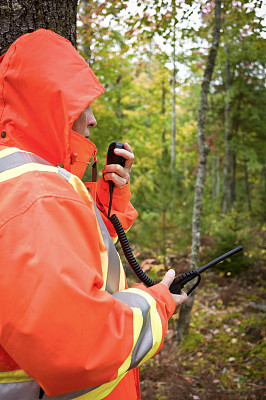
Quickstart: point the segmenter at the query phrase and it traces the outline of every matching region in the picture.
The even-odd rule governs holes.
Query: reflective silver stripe
[[[0,386],[0,399],[3,400],[35,400],[39,399],[40,388],[36,382],[32,380],[32,381],[5,383],[1,383]]]
[[[100,228],[103,239],[108,255],[108,270],[107,275],[106,290],[111,293],[117,292],[119,289],[120,273],[120,260],[112,240],[98,210],[94,202],[93,202],[96,215]],[[0,400],[38,400],[40,393],[40,386],[33,380],[29,380],[31,381],[0,383]],[[0,172],[3,172],[30,163],[42,164],[52,166],[52,165],[35,154],[19,151],[0,158]],[[86,395],[101,387],[106,386],[103,392],[89,395],[94,398],[101,399],[107,395],[115,387],[118,382],[112,385],[112,382],[99,386],[51,397],[44,394],[42,398],[44,400],[73,400],[84,396],[84,400],[88,397]],[[57,171],[60,176],[69,182],[72,174],[60,167],[57,167]],[[57,172],[55,168],[53,172]],[[107,389],[109,385],[111,389]]]
[[[100,228],[101,232],[108,255],[108,269],[107,274],[106,285],[105,290],[112,294],[119,290],[120,274],[120,260],[113,242],[108,231],[96,206],[93,201],[95,211]]]
[[[139,336],[135,346],[133,350],[132,355],[131,363],[129,369],[135,368],[141,361],[150,350],[153,346],[153,338],[151,321],[150,314],[150,306],[146,299],[140,295],[124,291],[125,292],[118,292],[113,294],[113,297],[119,300],[130,307],[138,308],[142,311],[143,321],[143,325]]]
[[[57,169],[58,167],[58,174],[66,180],[69,181],[71,176],[71,173],[64,169],[58,166]]]
[[[39,400],[40,388],[36,381],[32,380],[30,381],[19,382],[5,383],[0,383],[0,400]],[[51,397],[44,394],[42,398],[44,400],[73,400],[88,393],[96,388],[95,386],[94,388],[86,389]]]
[[[0,173],[7,171],[12,169],[29,163],[33,163],[51,166],[54,166],[48,162],[40,157],[32,153],[22,151],[18,151],[9,155],[0,158]],[[69,181],[71,176],[71,172],[70,174],[67,170],[58,166],[57,169],[58,174],[66,180]]]
[[[86,394],[97,388],[99,386],[88,389],[85,389],[73,392],[67,393],[62,395],[54,396],[47,396],[45,393],[44,396],[41,398],[44,400],[72,400],[76,399],[76,398]]]
[[[19,151],[14,153],[13,153],[4,157],[0,158],[0,173],[20,166],[29,163],[35,163],[47,165],[51,165],[50,163],[38,156],[31,153],[23,152],[24,151]]]
[[[93,205],[102,236],[107,251],[108,257],[108,265],[106,283],[105,290],[112,294],[119,290],[120,274],[120,259],[117,252],[113,242],[96,205],[92,198]],[[62,168],[58,167],[58,172],[65,180],[69,181],[71,177],[71,173]]]

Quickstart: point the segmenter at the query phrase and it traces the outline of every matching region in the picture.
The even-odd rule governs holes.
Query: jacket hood
[[[6,132],[5,138],[0,137],[0,144],[7,146],[14,146],[34,153],[56,166],[59,162],[69,171],[75,173],[81,177],[92,154],[96,152],[95,145],[87,139],[72,130],[73,123],[89,104],[104,92],[104,89],[88,65],[68,40],[49,30],[40,29],[35,32],[23,35],[12,44],[8,50],[0,59],[0,130]]]

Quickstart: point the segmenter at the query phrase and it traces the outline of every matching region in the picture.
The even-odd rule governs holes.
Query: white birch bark
[[[221,15],[221,0],[216,0],[215,3],[214,31],[213,32],[212,43],[209,52],[201,89],[200,102],[198,116],[198,143],[200,156],[195,191],[192,224],[192,243],[191,252],[190,269],[193,270],[197,268],[199,264],[200,236],[200,221],[202,208],[203,194],[206,174],[207,160],[209,150],[205,138],[205,124],[207,108],[207,98],[218,49],[220,37]],[[194,300],[194,292],[189,297],[187,302],[183,304],[180,310],[179,319],[177,323],[177,336],[180,341],[188,332],[191,312]]]

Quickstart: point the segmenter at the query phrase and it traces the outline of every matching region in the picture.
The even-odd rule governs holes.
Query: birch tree
[[[213,29],[212,43],[208,55],[207,63],[205,69],[201,88],[200,103],[198,113],[198,144],[200,156],[196,182],[194,202],[192,222],[192,244],[191,253],[190,270],[197,269],[199,262],[200,238],[200,223],[202,207],[204,187],[206,174],[207,162],[209,149],[205,139],[205,124],[207,109],[207,99],[213,72],[220,39],[221,13],[221,0],[216,0],[215,3],[214,30]],[[177,335],[180,341],[186,334],[188,331],[191,311],[194,300],[193,292],[186,303],[181,308],[177,325]]]

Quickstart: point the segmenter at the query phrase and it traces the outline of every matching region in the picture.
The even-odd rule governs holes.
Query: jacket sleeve
[[[101,289],[103,283],[96,218],[92,211],[81,201],[50,196],[37,200],[3,225],[0,230],[1,248],[0,289],[2,303],[1,310],[1,319],[0,342],[7,353],[31,376],[37,381],[47,394],[51,396],[84,388],[93,387],[118,379],[131,369],[153,356],[161,346],[167,329],[167,322],[175,308],[172,296],[166,287],[162,284],[146,289],[141,284],[113,295]]]
[[[130,190],[130,183],[121,188],[114,186],[112,205],[111,215],[116,214],[125,231],[131,227],[138,215],[138,213],[130,202],[131,193]],[[96,204],[100,212],[104,222],[111,236],[111,237],[115,238],[117,235],[114,228],[112,224],[108,218],[108,212],[110,196],[109,195],[109,184],[101,178],[99,178],[97,184],[96,200]]]

